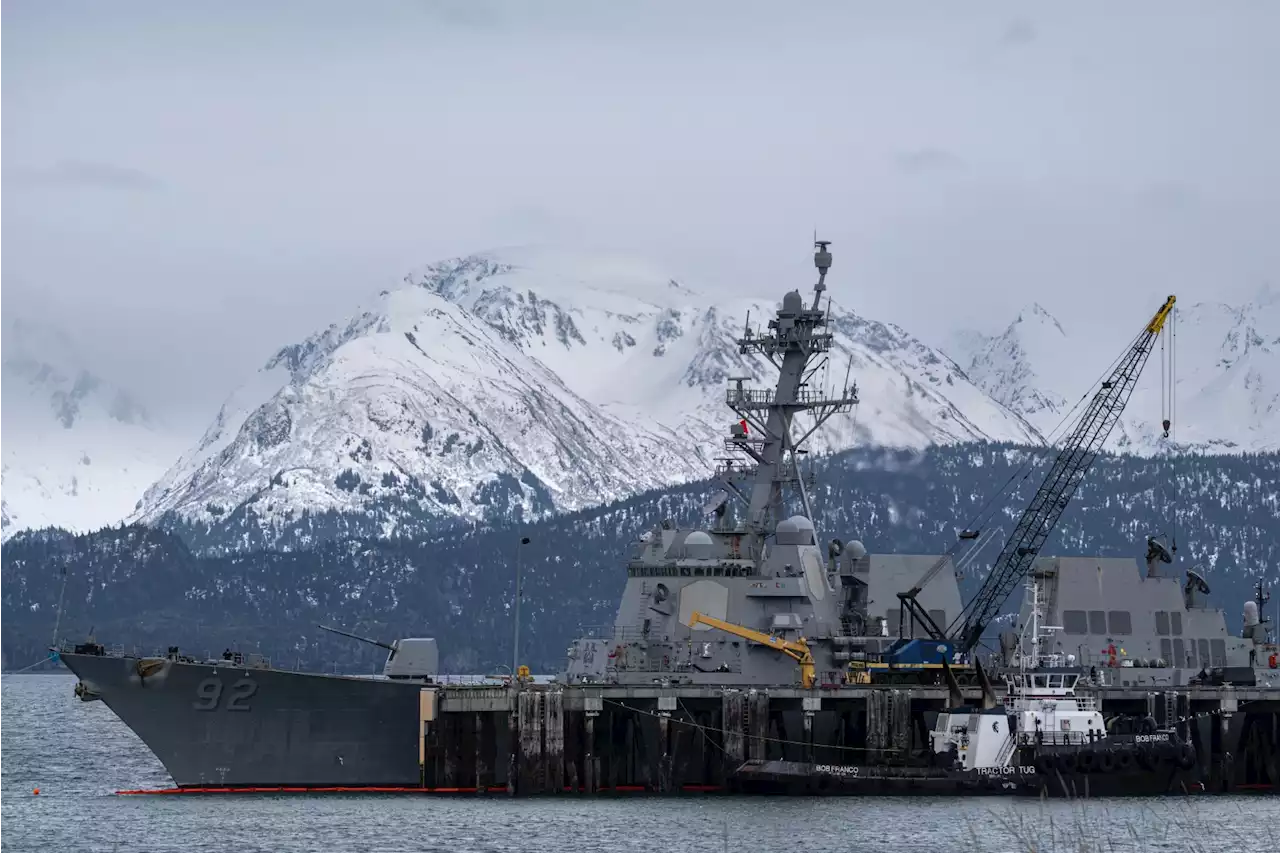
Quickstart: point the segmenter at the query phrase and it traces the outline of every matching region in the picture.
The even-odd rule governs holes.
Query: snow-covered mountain
[[[1174,450],[1209,452],[1267,451],[1280,449],[1280,291],[1265,287],[1243,306],[1204,302],[1177,306],[1174,320],[1165,341],[1176,352],[1173,427],[1170,439],[1163,439],[1160,421],[1166,398],[1162,393],[1161,348],[1155,349],[1107,448],[1141,454]],[[971,333],[955,335],[949,351],[974,382],[994,398],[1029,420],[1042,434],[1061,436],[1066,427],[1054,431],[1123,347],[1123,341],[1103,353],[1091,354],[1038,304],[1025,308],[1001,334],[987,337]]]
[[[634,261],[575,253],[511,250],[445,261],[417,270],[354,317],[281,350],[224,405],[202,440],[147,491],[135,520],[153,522],[166,516],[202,526],[247,510],[269,527],[284,527],[305,512],[374,513],[388,534],[406,517],[479,518],[493,513],[566,511],[622,497],[644,489],[706,476],[731,417],[723,399],[728,376],[750,375],[770,385],[776,375],[765,361],[740,354],[734,344],[748,316],[763,322],[776,310],[777,299],[716,300],[695,292],[665,274]],[[863,402],[857,414],[834,419],[812,445],[817,452],[868,443],[904,447],[977,439],[1038,441],[1035,430],[972,384],[952,361],[898,328],[846,313],[835,316],[829,385],[840,385],[849,363]],[[801,271],[794,285],[807,292],[809,273]]]
[[[2,387],[3,431],[3,469],[0,490],[3,538],[21,529],[54,526],[75,531],[88,531],[119,522],[136,507],[145,489],[165,471],[186,440],[170,432],[133,394],[86,369],[89,362],[66,333],[49,324],[6,316],[3,331]]]
[[[1024,416],[1043,434],[1047,435],[1055,428],[1072,405],[1063,392],[1072,388],[1075,361],[1068,357],[1070,351],[1066,334],[1059,322],[1037,303],[1022,310],[1002,334],[989,338],[973,335],[965,344],[970,353],[966,372],[975,383],[1003,405]]]

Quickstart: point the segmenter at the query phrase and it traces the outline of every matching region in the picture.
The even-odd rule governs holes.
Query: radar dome
[[[685,540],[685,550],[688,558],[703,560],[712,558],[713,540],[707,532],[698,530],[689,533]]]
[[[1243,611],[1244,623],[1247,627],[1259,624],[1258,610],[1258,606],[1256,601],[1249,600],[1244,603],[1244,613]]]
[[[846,544],[845,549],[852,560],[859,560],[867,556],[867,550],[863,544],[858,540],[853,540]]]
[[[785,295],[783,299],[782,310],[788,313],[799,313],[803,311],[803,299],[801,295],[798,291],[794,290]]]
[[[814,528],[812,522],[804,516],[794,516],[778,523],[776,530],[777,536],[776,540],[778,545],[814,545]]]

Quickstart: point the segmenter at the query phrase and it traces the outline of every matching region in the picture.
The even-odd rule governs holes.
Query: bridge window
[[[1212,639],[1210,642],[1212,654],[1211,654],[1212,666],[1225,666],[1225,641],[1222,639]]]
[[[1184,642],[1181,638],[1175,638],[1172,643],[1173,647],[1173,653],[1171,661],[1171,665],[1176,666],[1182,666],[1185,662],[1187,653]]]
[[[1161,658],[1167,663],[1171,663],[1173,660],[1173,649],[1171,640],[1167,638],[1163,638],[1160,642],[1161,648]]]
[[[1169,613],[1166,611],[1156,611],[1155,616],[1156,633],[1160,636],[1168,636],[1170,633],[1170,626]]]
[[[1035,675],[1034,678],[1034,686],[1039,689],[1043,689],[1046,688],[1046,675]]]
[[[1053,674],[1049,676],[1048,685],[1050,689],[1061,689],[1063,685],[1063,676],[1058,674]]]
[[[1198,666],[1196,640],[1188,640],[1186,643],[1186,660],[1188,668],[1195,668]]]
[[[1209,643],[1207,639],[1200,639],[1197,641],[1200,665],[1204,667],[1210,666]]]
[[[1129,611],[1109,611],[1108,615],[1111,634],[1120,635],[1128,635],[1132,633],[1131,619],[1131,615]]]
[[[1066,634],[1077,635],[1084,635],[1089,633],[1086,612],[1082,610],[1065,610],[1062,615],[1063,617],[1063,629]]]
[[[1097,635],[1107,635],[1106,619],[1106,615],[1104,611],[1098,610],[1090,610],[1089,615],[1090,633]]]
[[[1182,633],[1182,612],[1174,611],[1170,613],[1171,618],[1172,634],[1179,637]]]

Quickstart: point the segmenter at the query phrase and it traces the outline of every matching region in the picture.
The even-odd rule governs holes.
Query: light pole
[[[530,540],[528,536],[520,538],[517,550],[515,596],[515,619],[513,653],[512,676],[514,683],[518,684],[519,660],[520,616],[520,608],[522,596],[522,556],[523,546],[529,544]]]

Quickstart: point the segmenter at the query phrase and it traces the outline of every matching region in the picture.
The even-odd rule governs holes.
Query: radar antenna
[[[798,290],[786,294],[775,318],[768,321],[767,328],[754,333],[748,328],[738,342],[740,354],[763,356],[780,371],[774,390],[745,388],[746,377],[731,377],[725,401],[741,420],[731,425],[725,441],[725,450],[750,457],[755,466],[728,461],[716,471],[722,483],[748,505],[745,521],[759,535],[767,535],[784,514],[782,487],[787,486],[798,492],[805,516],[813,516],[798,463],[805,441],[833,415],[851,410],[858,400],[855,384],[830,393],[808,387],[814,371],[809,366],[830,352],[834,336],[828,329],[828,312],[820,306],[826,275],[832,264],[830,241],[815,240],[814,262],[819,274],[811,307],[807,305]],[[813,419],[798,436],[792,434],[797,413],[811,411]],[[749,486],[740,493],[730,480],[749,473]]]

